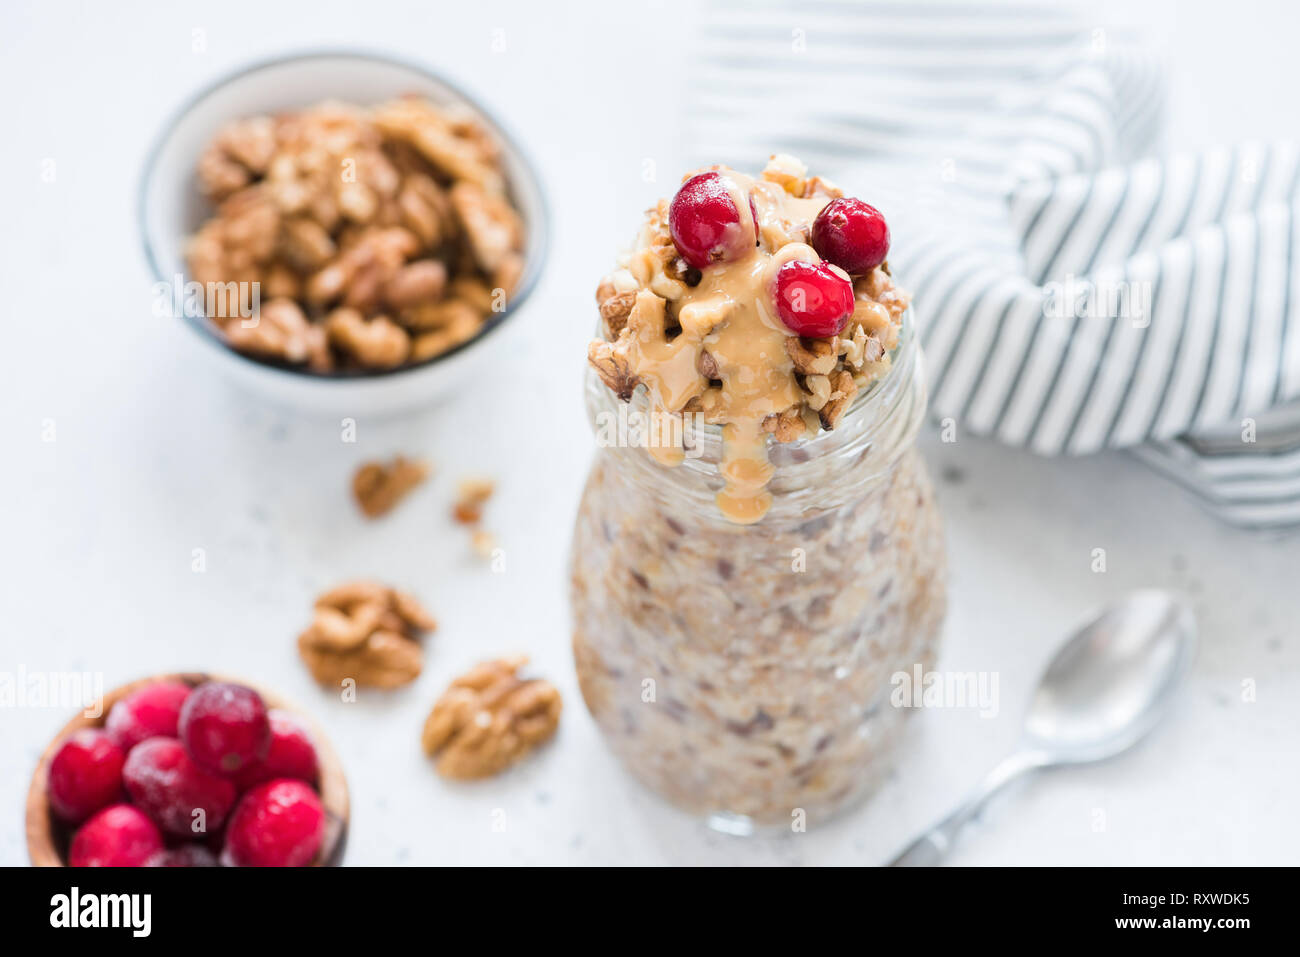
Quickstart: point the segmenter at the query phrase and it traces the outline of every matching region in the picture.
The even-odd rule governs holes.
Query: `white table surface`
[[[321,721],[344,758],[354,803],[347,863],[876,864],[944,810],[1012,745],[1030,685],[1060,636],[1116,594],[1145,585],[1178,588],[1193,600],[1203,634],[1196,670],[1169,720],[1135,753],[1100,767],[1047,774],[999,801],[952,858],[960,864],[1296,864],[1300,653],[1299,538],[1236,532],[1208,517],[1173,487],[1121,454],[1052,462],[965,437],[950,445],[922,437],[948,521],[952,606],[941,667],[1000,673],[1000,715],[930,710],[913,719],[906,756],[879,797],[856,813],[809,833],[750,840],[717,836],[639,789],[604,749],[578,695],[569,651],[565,564],[570,525],[591,449],[578,388],[596,281],[647,205],[677,177],[674,106],[689,5],[319,2],[290,5],[226,0],[193,4],[5,3],[0,16],[2,272],[0,559],[0,671],[100,671],[107,686],[164,669],[211,669],[246,675],[294,697]],[[345,45],[394,50],[462,80],[512,123],[543,168],[556,221],[548,275],[492,376],[445,406],[400,421],[360,421],[357,445],[341,444],[336,421],[313,421],[242,396],[186,348],[189,331],[150,315],[151,281],[140,254],[132,209],[143,152],[162,121],[192,90],[241,63],[288,49]],[[1147,25],[1172,66],[1171,146],[1194,148],[1239,139],[1300,135],[1300,116],[1282,96],[1300,76],[1293,52],[1294,6],[1241,2],[1225,17],[1215,4],[1102,4],[1106,14]],[[509,775],[461,786],[440,780],[418,750],[422,718],[448,681],[477,659],[523,648],[566,695],[558,741]],[[422,676],[408,688],[346,705],[311,683],[293,645],[318,590],[354,574],[407,583],[441,619]],[[68,716],[66,708],[0,708],[0,864],[24,863],[23,798],[37,753]],[[386,521],[359,519],[346,490],[357,462],[401,451],[430,456],[439,474]],[[456,478],[481,471],[500,480],[487,516],[507,552],[503,574],[485,569],[447,514]],[[662,183],[641,180],[643,159],[656,160]],[[191,572],[192,549],[206,549],[207,572]],[[1107,549],[1107,572],[1089,570],[1096,547]],[[506,51],[492,53],[493,29],[505,29]],[[55,160],[55,182],[41,181],[44,160]],[[193,51],[193,30],[205,30],[206,49]],[[52,418],[57,441],[41,441]]]

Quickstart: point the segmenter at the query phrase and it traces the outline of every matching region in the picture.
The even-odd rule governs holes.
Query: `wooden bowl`
[[[305,725],[315,747],[319,766],[318,790],[326,815],[325,832],[321,846],[311,866],[336,866],[340,863],[346,839],[349,814],[349,800],[346,780],[341,763],[318,724],[300,710],[277,695],[242,679],[202,673],[172,673],[143,678],[118,687],[104,695],[98,718],[89,718],[82,712],[68,722],[45,749],[33,775],[26,802],[26,829],[29,857],[34,866],[66,866],[66,856],[75,827],[58,820],[50,811],[47,794],[49,765],[58,748],[71,734],[82,729],[103,727],[110,709],[116,702],[144,686],[162,681],[176,681],[192,687],[214,680],[244,685],[258,691],[268,707],[291,712]]]

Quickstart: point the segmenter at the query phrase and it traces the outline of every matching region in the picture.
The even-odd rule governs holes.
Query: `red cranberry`
[[[102,730],[86,729],[74,733],[56,751],[50,765],[48,779],[48,799],[51,808],[57,816],[66,821],[76,823],[122,798],[122,770],[126,755]]]
[[[775,275],[774,293],[778,312],[782,321],[794,335],[811,338],[822,338],[838,334],[844,327],[855,308],[854,292],[851,282],[826,263],[816,264],[795,260],[781,264]]]
[[[163,838],[155,824],[138,809],[126,804],[114,804],[100,811],[87,821],[74,835],[69,852],[68,863],[74,867],[126,867],[143,866],[154,855],[163,849]]]
[[[826,205],[813,222],[811,233],[811,245],[823,259],[840,267],[851,275],[863,275],[880,265],[887,258],[890,242],[888,226],[883,216],[877,209],[856,198],[838,198]]]
[[[300,780],[278,779],[259,785],[244,795],[231,818],[226,837],[225,860],[236,866],[307,866],[312,862],[323,840],[326,814],[316,791]]]
[[[275,778],[291,778],[301,780],[314,785],[318,777],[318,761],[315,749],[310,737],[298,718],[289,712],[272,708],[268,713],[271,731],[271,742],[266,758],[247,767],[235,775],[235,780],[240,792]]]
[[[270,745],[271,733],[265,705],[260,696],[250,688],[235,684],[211,682],[196,688],[187,699],[181,710],[179,725],[180,738],[194,761],[208,770],[223,774],[233,774],[248,765],[266,757]]]
[[[738,259],[755,244],[757,235],[757,220],[751,199],[749,203],[748,221],[744,221],[735,201],[730,181],[717,171],[708,171],[692,177],[683,184],[672,200],[669,211],[669,226],[674,245],[687,264],[696,269],[703,269],[714,263]]]
[[[127,752],[138,743],[152,737],[177,737],[179,717],[182,705],[190,693],[190,688],[178,682],[159,682],[140,689],[116,703],[109,712],[105,728],[112,739]]]
[[[174,835],[192,836],[219,829],[238,797],[235,786],[230,780],[204,770],[191,760],[179,741],[169,738],[153,738],[136,746],[127,757],[123,772],[126,789],[132,800],[166,831]],[[195,814],[199,809],[204,813],[200,817]]]
[[[217,858],[212,851],[200,844],[188,844],[174,848],[161,851],[153,855],[147,862],[147,866],[154,867],[214,867],[219,866]]]

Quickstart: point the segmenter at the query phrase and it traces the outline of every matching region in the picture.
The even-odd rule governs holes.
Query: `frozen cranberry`
[[[82,821],[95,812],[122,798],[122,769],[126,754],[102,730],[86,729],[74,733],[61,745],[52,758],[48,778],[48,798],[51,809],[63,820],[74,823]]]
[[[823,259],[840,267],[851,275],[863,275],[880,265],[887,258],[890,242],[888,226],[883,216],[877,209],[856,198],[838,198],[826,205],[813,222],[811,233],[811,244]]]
[[[138,743],[152,737],[177,737],[180,710],[191,689],[180,682],[159,682],[140,689],[117,702],[109,712],[105,725],[107,733],[123,750],[128,751]]]
[[[228,863],[238,866],[308,866],[320,848],[324,836],[325,814],[320,799],[313,789],[300,780],[278,779],[257,786],[243,796],[233,814],[227,832],[224,856]]]
[[[153,738],[138,745],[129,753],[123,771],[124,782],[131,799],[168,833],[186,836],[199,835],[219,828],[229,813],[237,795],[235,785],[230,780],[207,771],[192,761],[179,741],[171,738]]]
[[[260,696],[250,688],[235,684],[211,682],[196,688],[187,699],[181,710],[179,725],[180,738],[194,761],[208,770],[224,774],[232,774],[251,764],[266,757],[270,743],[271,733],[265,705]]]
[[[695,175],[684,183],[673,198],[669,211],[669,226],[674,245],[687,264],[697,269],[703,269],[714,263],[738,259],[756,243],[757,226],[752,199],[749,203],[748,217],[744,220],[733,193],[734,184],[716,170]]]
[[[163,849],[162,836],[155,824],[140,810],[127,804],[114,804],[100,811],[88,820],[74,835],[69,852],[68,863],[74,867],[124,867],[143,866],[154,855]]]
[[[188,844],[173,848],[160,851],[148,859],[147,866],[154,867],[218,867],[218,861],[216,856],[212,851],[200,844]]]
[[[292,778],[315,784],[318,777],[318,762],[316,752],[310,737],[298,718],[289,712],[272,708],[268,713],[271,731],[271,742],[266,758],[248,766],[235,775],[234,779],[240,791],[276,778]]]
[[[822,338],[838,334],[843,328],[855,307],[853,288],[851,282],[827,263],[816,264],[795,260],[780,265],[775,275],[774,292],[778,313],[783,323],[795,335],[811,338]]]

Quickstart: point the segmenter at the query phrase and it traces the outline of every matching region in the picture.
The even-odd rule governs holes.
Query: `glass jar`
[[[609,744],[634,775],[676,805],[706,817],[718,828],[743,834],[757,826],[788,825],[801,811],[815,824],[869,794],[883,778],[907,710],[890,705],[891,676],[933,666],[946,604],[946,565],[941,524],[928,475],[913,444],[927,401],[918,348],[907,313],[891,371],[861,393],[833,432],[770,448],[772,506],[761,522],[745,526],[729,523],[717,510],[721,429],[685,427],[688,456],[676,467],[664,467],[642,447],[602,442],[579,506],[571,558],[574,653],[582,694]],[[598,435],[619,434],[608,426],[622,403],[590,372],[586,385],[586,407]]]

